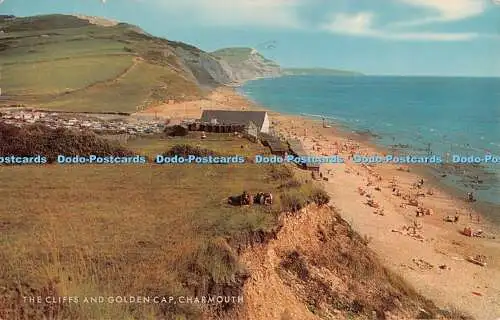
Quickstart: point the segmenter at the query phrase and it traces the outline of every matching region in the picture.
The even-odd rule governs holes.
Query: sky
[[[83,14],[104,17],[137,25],[153,35],[192,44],[206,51],[232,46],[242,46],[255,48],[284,67],[324,67],[358,71],[373,75],[428,75],[451,76],[500,76],[500,0],[42,0],[0,0],[0,13],[21,16],[54,13]]]

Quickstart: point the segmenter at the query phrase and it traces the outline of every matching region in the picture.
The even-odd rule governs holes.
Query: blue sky
[[[208,51],[227,46],[245,46],[256,47],[267,56],[278,61],[282,66],[309,67],[328,67],[361,71],[368,74],[474,76],[500,76],[500,4],[500,0],[42,0],[0,0],[0,13],[22,16],[52,13],[76,13],[100,16],[136,24],[154,35],[190,43]],[[274,40],[273,49],[261,44]]]

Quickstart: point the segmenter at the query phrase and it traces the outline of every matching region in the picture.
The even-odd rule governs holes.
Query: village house
[[[257,127],[259,133],[269,133],[270,124],[268,115],[266,111],[242,111],[220,110],[204,110],[201,117],[201,122],[216,124],[239,125],[243,125],[251,130],[253,126]]]
[[[19,111],[8,111],[0,113],[0,122],[11,124],[18,126],[27,125],[38,123],[42,124],[54,129],[58,128],[62,128],[82,130],[90,130],[99,133],[114,134],[123,133],[127,133],[131,135],[144,134],[150,134],[159,133],[163,131],[164,124],[158,121],[150,121],[142,120],[129,123],[125,120],[115,121],[108,121],[96,119],[90,119],[83,116],[72,118],[68,118],[62,113],[50,113],[26,111],[24,110]]]

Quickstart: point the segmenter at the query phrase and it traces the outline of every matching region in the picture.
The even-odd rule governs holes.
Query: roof
[[[260,130],[263,125],[267,112],[265,111],[242,111],[220,110],[204,110],[201,117],[201,122],[209,122],[213,119],[217,119],[218,122],[224,124],[242,124],[247,125],[250,121],[255,123]]]
[[[300,140],[288,140],[288,144],[290,147],[291,152],[295,155],[299,157],[308,157],[309,155],[304,149],[302,144]],[[320,163],[314,162],[308,162],[304,164],[305,167],[309,169],[316,169],[320,167]]]
[[[286,146],[282,143],[280,141],[272,140],[268,142],[269,147],[271,150],[271,152],[287,152],[288,150],[287,146]]]
[[[303,147],[301,142],[298,140],[288,140],[288,143],[293,154],[294,154],[297,156],[307,156],[307,154]]]
[[[305,164],[306,168],[320,168],[320,163],[314,162],[308,162]]]

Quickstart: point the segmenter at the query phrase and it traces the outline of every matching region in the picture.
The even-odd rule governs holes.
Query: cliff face
[[[209,86],[209,87],[221,84],[228,84],[234,81],[233,78],[233,70],[225,61],[216,59],[216,58],[209,54],[196,48],[179,45],[173,45],[175,54],[182,63],[185,72],[189,73],[192,77],[196,79],[199,84],[204,87]]]
[[[3,99],[4,104],[21,104],[28,105],[35,102],[49,108],[55,106],[62,109],[74,105],[76,100],[83,110],[97,104],[106,111],[121,111],[140,110],[148,106],[172,100],[181,101],[197,99],[204,96],[206,91],[218,86],[236,83],[257,78],[280,75],[280,67],[272,61],[266,59],[256,51],[248,48],[232,48],[220,50],[212,54],[191,45],[154,36],[134,25],[92,16],[77,16],[54,14],[28,17],[0,16],[0,37],[3,41],[0,45],[1,55],[7,65],[3,71],[2,88],[9,95],[9,100]],[[52,95],[48,94],[42,86],[34,88],[28,77],[22,78],[20,83],[18,74],[23,74],[23,68],[41,62],[55,70],[64,67],[68,74],[73,74],[75,86],[68,90],[68,82],[64,73],[50,79],[53,86]],[[98,65],[104,66],[90,72],[81,72],[81,64]],[[20,89],[31,86],[32,94],[27,96]],[[110,99],[103,101],[102,95],[104,91]],[[110,64],[110,60],[119,62]],[[74,59],[75,63],[69,63]]]
[[[247,48],[224,48],[211,53],[215,57],[221,62],[225,62],[230,69],[230,76],[233,82],[241,82],[266,77],[276,77],[281,75],[282,73],[280,66],[275,62],[266,58],[255,49]]]
[[[185,67],[185,71],[193,75],[202,86],[211,86],[219,84],[227,84],[238,83],[259,78],[281,76],[281,67],[273,61],[267,59],[255,50],[248,48],[232,48],[222,49],[209,54],[197,48],[181,43],[171,41],[170,46],[174,47],[176,56],[180,59]]]

